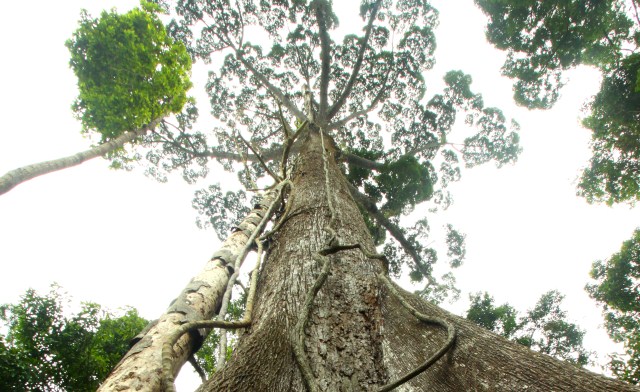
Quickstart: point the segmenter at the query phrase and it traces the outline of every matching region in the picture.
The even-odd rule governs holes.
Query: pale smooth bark
[[[160,318],[138,336],[137,342],[114,369],[98,390],[103,391],[164,391],[162,368],[162,345],[180,326],[188,322],[212,319],[219,311],[229,278],[233,272],[236,259],[244,252],[249,240],[256,235],[264,218],[278,204],[279,187],[265,194],[261,201],[235,229],[200,272],[196,275]],[[173,347],[175,355],[171,358],[174,378],[188,359],[199,347],[210,331],[202,329],[183,335]]]
[[[375,391],[419,366],[445,343],[448,333],[441,328],[422,323],[412,316],[375,276],[386,268],[381,261],[366,258],[358,249],[332,254],[330,270],[313,303],[304,336],[304,350],[315,389],[322,391]],[[331,220],[325,192],[325,177],[318,138],[311,135],[300,151],[292,176],[293,188],[287,203],[292,203],[284,223],[273,239],[260,276],[252,324],[241,337],[231,360],[199,388],[200,392],[221,391],[287,392],[308,390],[295,358],[292,343],[296,341],[295,327],[307,296],[324,266],[313,255],[324,247],[330,234],[327,226]],[[398,290],[401,296],[421,313],[453,323],[457,331],[457,340],[452,349],[423,373],[399,387],[396,391],[505,391],[534,391],[639,392],[640,388],[584,370],[513,343],[402,290]],[[337,217],[334,230],[341,245],[360,243],[368,253],[373,253],[374,247],[359,211],[349,192],[345,178],[333,161],[329,171],[329,182]]]
[[[126,132],[110,141],[106,142],[87,150],[79,152],[70,156],[37,163],[14,169],[4,174],[0,179],[0,195],[4,194],[18,185],[39,176],[78,165],[88,160],[102,156],[117,149],[134,140],[145,135],[151,129],[161,120],[157,119],[146,126],[137,130]]]

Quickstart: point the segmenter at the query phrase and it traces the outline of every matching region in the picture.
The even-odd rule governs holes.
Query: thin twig
[[[386,75],[382,86],[378,92],[374,99],[371,103],[366,109],[355,112],[340,120],[330,124],[327,126],[327,130],[331,130],[339,128],[345,125],[350,121],[360,116],[364,115],[368,113],[375,108],[382,98],[387,88],[387,82],[391,73],[391,66]]]
[[[240,133],[238,133],[238,137],[240,138],[247,148],[249,148],[254,154],[258,160],[261,165],[269,175],[273,178],[276,183],[280,182],[282,179],[280,178],[274,173],[272,171],[266,164],[265,162],[260,155],[249,142],[245,139],[244,139]]]
[[[267,78],[261,73],[251,64],[245,59],[241,51],[239,49],[235,51],[236,57],[261,83],[265,88],[281,101],[288,110],[301,121],[308,119],[303,112],[299,110],[291,100],[289,100],[281,90],[269,82]]]

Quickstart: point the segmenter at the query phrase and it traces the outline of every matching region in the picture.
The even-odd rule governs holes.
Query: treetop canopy
[[[191,59],[182,43],[174,40],[168,35],[164,25],[157,16],[159,6],[143,1],[141,8],[136,8],[124,14],[117,14],[114,10],[101,12],[101,18],[93,18],[84,10],[81,16],[80,26],[66,44],[71,53],[70,65],[78,79],[79,96],[72,107],[82,122],[84,131],[95,130],[102,135],[102,142],[110,140],[127,131],[138,129],[154,120],[180,111],[187,101],[187,92],[191,86],[190,78]]]

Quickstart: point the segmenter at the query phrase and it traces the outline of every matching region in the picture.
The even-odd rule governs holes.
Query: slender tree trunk
[[[446,332],[439,328],[421,323],[410,314],[375,276],[385,269],[381,262],[367,258],[357,249],[332,254],[330,272],[313,303],[304,337],[304,351],[313,375],[312,383],[321,391],[373,391],[417,367],[441,347],[446,338]],[[324,247],[330,236],[331,213],[327,203],[321,146],[317,134],[311,134],[298,155],[292,179],[294,185],[287,203],[292,203],[288,218],[274,237],[260,276],[252,324],[240,338],[231,361],[198,390],[203,391],[258,391],[273,392],[308,391],[292,350],[292,337],[306,298],[323,266],[312,255]],[[420,375],[397,388],[398,391],[537,391],[541,392],[558,391],[640,391],[639,388],[586,371],[510,342],[400,289],[402,297],[420,311],[430,316],[442,318],[455,325],[459,336],[451,351]],[[335,220],[334,229],[341,245],[359,243],[372,254],[374,247],[359,211],[349,193],[346,181],[333,160],[333,151],[330,147],[329,181],[334,200]]]
[[[78,165],[88,160],[102,156],[119,148],[139,137],[143,136],[159,122],[159,120],[155,120],[147,126],[137,130],[126,132],[111,141],[106,142],[87,150],[79,152],[73,155],[57,159],[37,163],[14,169],[4,174],[0,179],[0,195],[4,194],[18,185],[39,176],[60,170]]]
[[[152,323],[136,337],[137,342],[125,356],[99,388],[99,391],[162,391],[164,380],[162,376],[162,344],[173,332],[186,322],[212,319],[218,312],[230,277],[233,272],[233,265],[264,218],[277,204],[278,188],[266,194],[261,201],[235,229],[205,266],[200,273],[195,276],[178,297],[172,303],[164,315]],[[199,348],[210,331],[202,329],[182,336],[174,346],[174,355],[171,359],[174,378],[192,354]]]

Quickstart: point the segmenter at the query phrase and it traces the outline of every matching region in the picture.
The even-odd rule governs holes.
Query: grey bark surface
[[[253,324],[241,338],[230,362],[201,387],[200,391],[304,391],[305,387],[293,355],[291,344],[291,336],[303,303],[321,268],[311,255],[324,247],[329,235],[326,229],[330,216],[324,189],[325,179],[320,142],[318,134],[311,134],[297,158],[292,176],[293,188],[286,203],[292,203],[287,221],[275,235],[261,273],[253,316]],[[380,290],[376,275],[384,269],[381,261],[368,259],[358,250],[349,250],[332,255],[332,265],[329,277],[319,292],[313,305],[305,337],[305,350],[315,377],[314,381],[323,391],[374,390],[388,380],[382,361],[382,319]],[[362,243],[368,252],[374,252],[374,247],[360,213],[350,196],[346,183],[333,159],[330,159],[330,183],[334,197],[335,210],[339,211],[334,229],[341,244]]]
[[[385,269],[380,261],[366,259],[358,249],[332,254],[331,272],[314,302],[305,336],[305,351],[312,370],[315,385],[322,391],[373,391],[417,367],[443,344],[447,332],[417,321],[376,279],[376,274]],[[199,388],[199,392],[222,391],[263,391],[268,392],[307,391],[291,347],[291,336],[303,303],[322,266],[311,256],[323,247],[329,234],[325,228],[330,219],[325,193],[322,154],[317,137],[311,136],[300,151],[293,173],[293,188],[286,203],[292,203],[288,219],[274,237],[260,276],[252,326],[241,336],[231,360]],[[452,350],[422,374],[395,390],[402,391],[588,391],[640,391],[637,387],[580,369],[510,342],[405,291],[400,290],[404,298],[419,311],[431,316],[442,318],[455,325],[459,335]],[[368,252],[374,253],[374,248],[365,225],[337,165],[333,162],[330,166],[330,180],[337,217],[336,231],[341,244],[361,243]]]
[[[266,194],[262,200],[235,229],[200,272],[196,275],[159,319],[136,338],[137,342],[125,356],[97,391],[164,391],[162,355],[162,344],[182,325],[189,322],[212,319],[218,312],[236,259],[243,251],[249,239],[276,198],[278,193],[274,191]],[[182,335],[173,348],[174,354],[171,358],[174,378],[188,359],[197,349],[209,331],[203,329]]]
[[[405,299],[420,311],[431,316],[440,317],[455,325],[457,332],[457,340],[453,350],[424,373],[397,390],[402,391],[429,391],[554,392],[572,392],[576,391],[595,392],[639,392],[638,387],[582,369],[570,364],[536,352],[501,337],[398,288]],[[425,327],[404,310],[396,298],[384,294],[383,308],[384,322],[384,360],[393,379],[416,366],[445,340],[446,333],[438,329]]]
[[[159,120],[155,120],[147,126],[137,130],[126,132],[112,140],[106,142],[87,150],[65,157],[37,163],[14,169],[4,174],[0,179],[0,195],[4,194],[18,185],[39,176],[78,165],[88,160],[103,156],[146,134],[151,129],[156,125]]]

